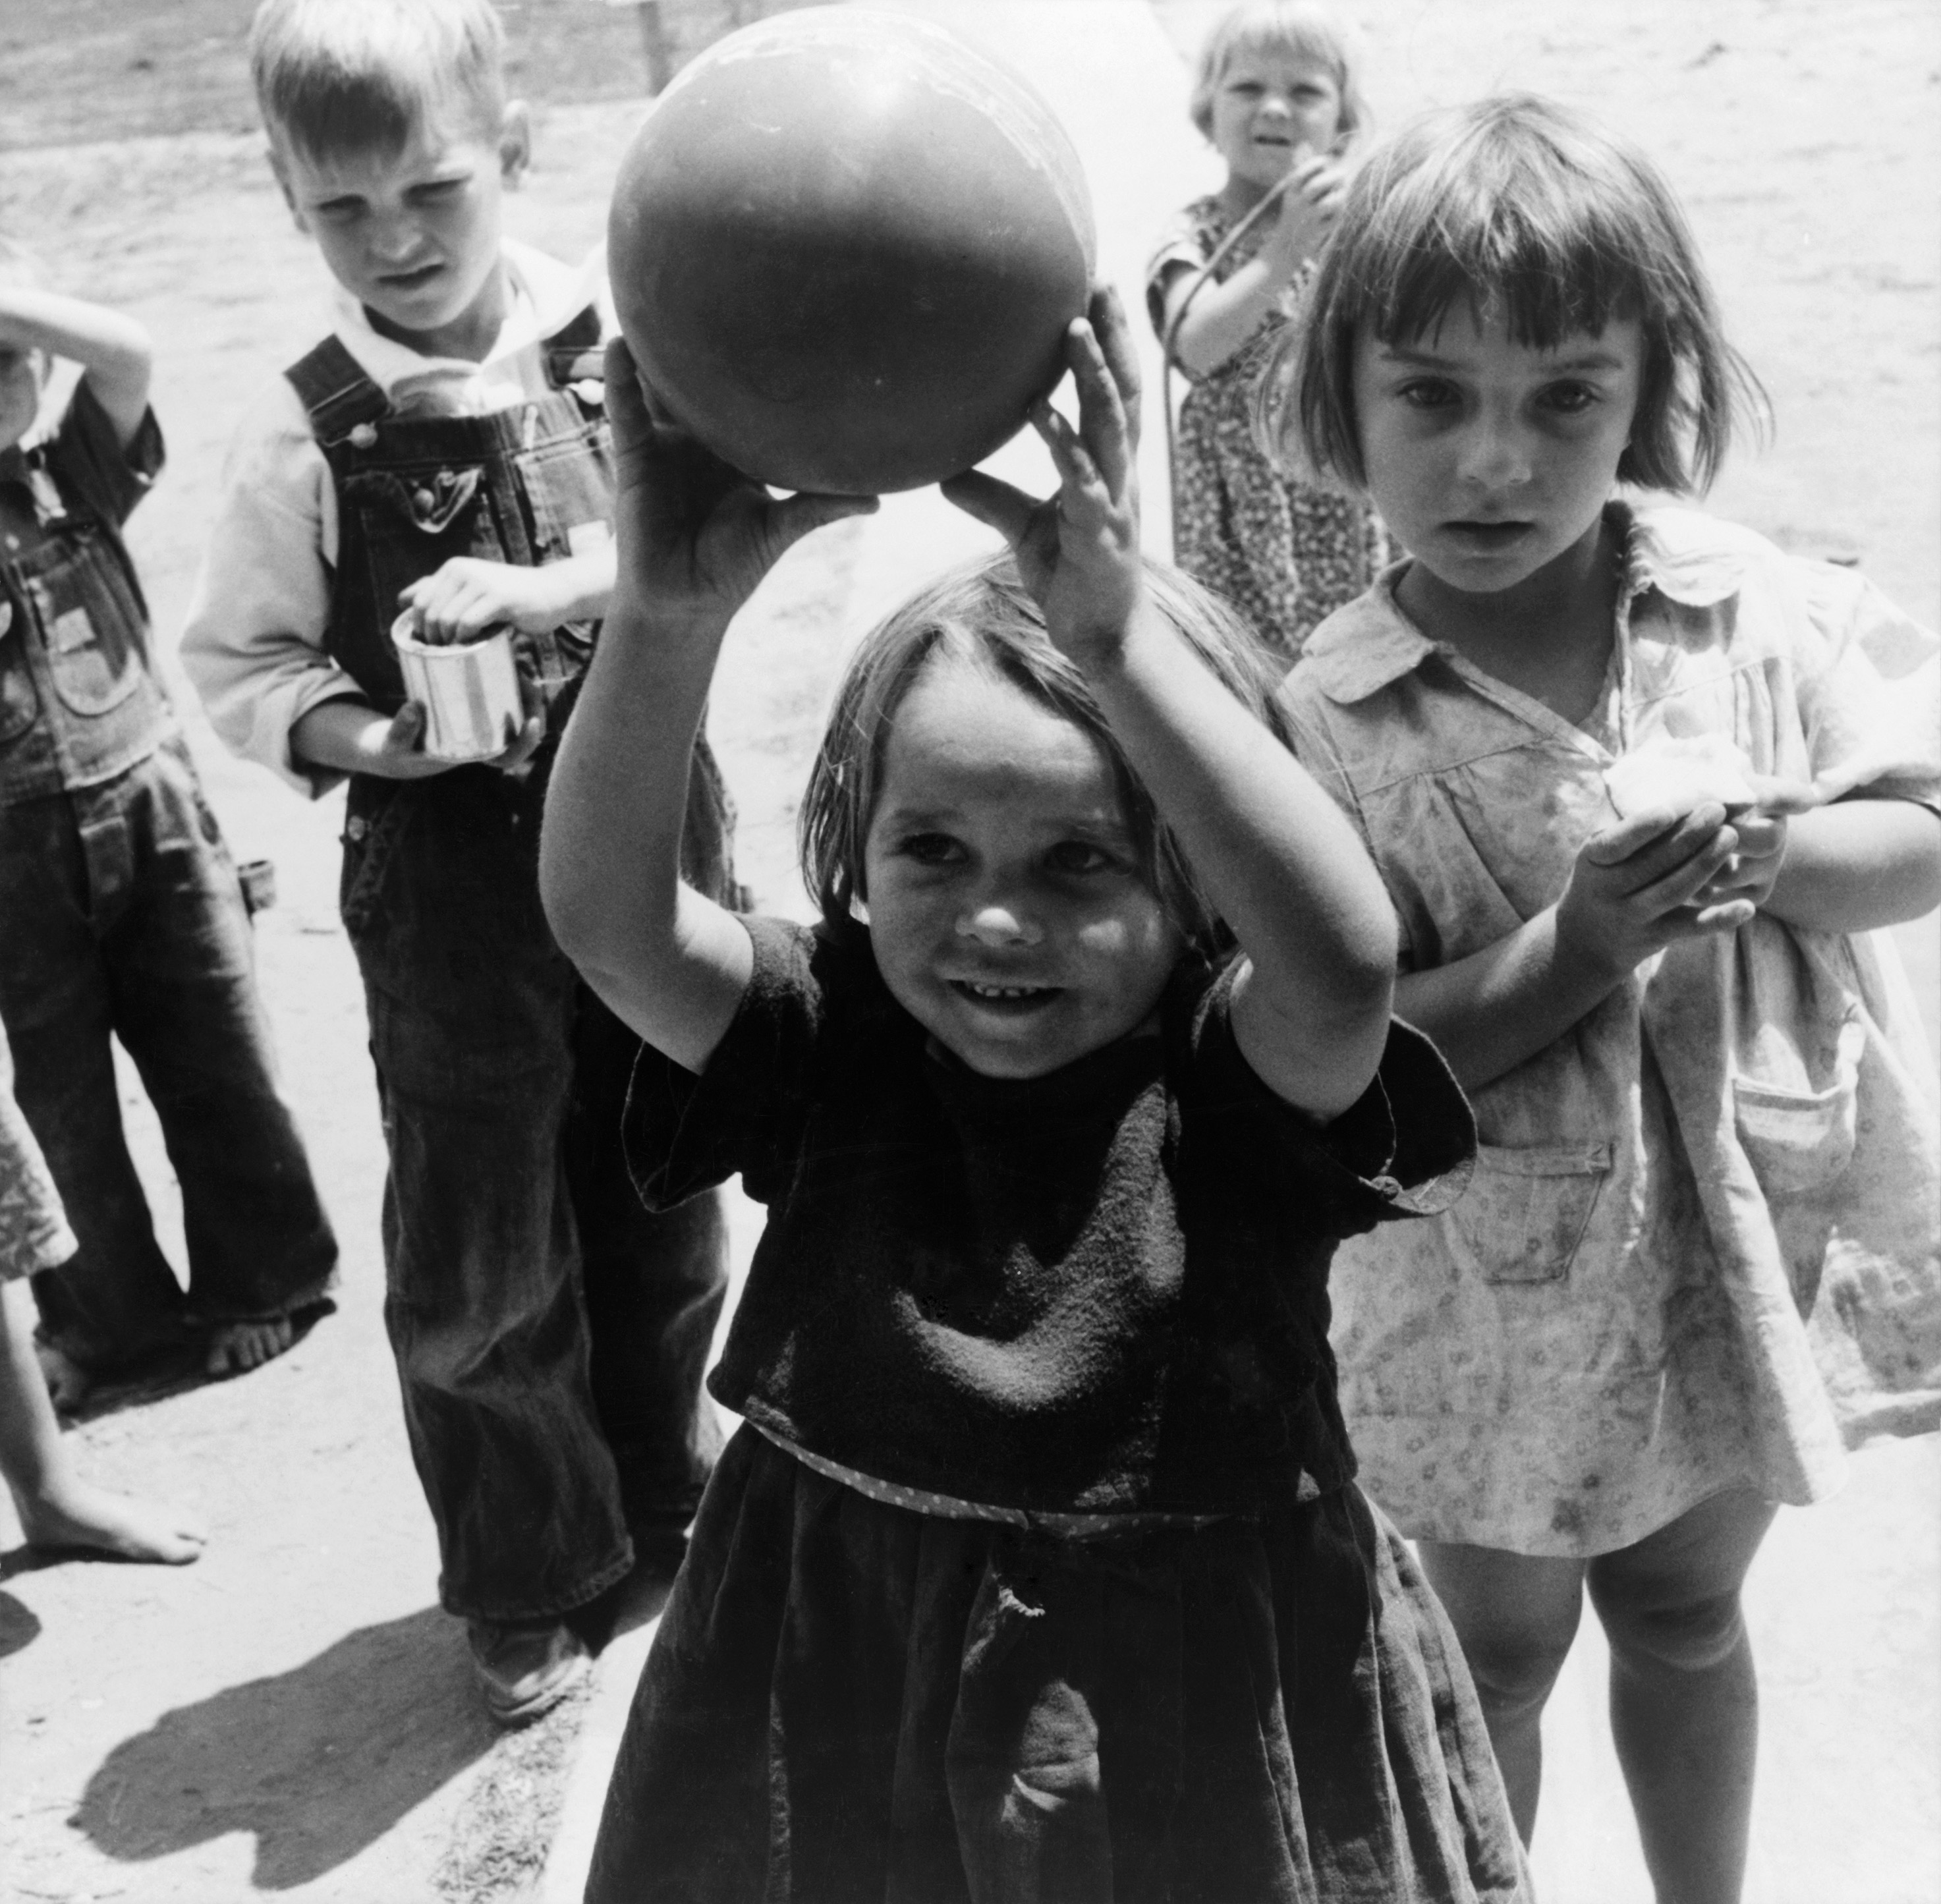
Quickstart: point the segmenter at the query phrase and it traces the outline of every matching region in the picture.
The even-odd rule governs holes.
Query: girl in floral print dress
[[[1285,329],[1340,204],[1346,176],[1340,154],[1365,123],[1366,112],[1343,32],[1322,9],[1285,0],[1247,0],[1217,24],[1201,51],[1191,115],[1229,167],[1224,188],[1187,206],[1155,254],[1148,273],[1148,307],[1155,329],[1193,384],[1180,413],[1173,472],[1174,548],[1179,566],[1239,607],[1267,642],[1291,662],[1314,625],[1366,588],[1386,556],[1381,524],[1365,500],[1311,484],[1276,470],[1254,441],[1253,391],[1261,368]],[[1206,267],[1239,224],[1292,173],[1276,210],[1266,209],[1201,282]]]
[[[1779,1502],[1810,1503],[1839,1485],[1847,1446],[1941,1425],[1940,1145],[1925,1037],[1884,926],[1921,917],[1941,899],[1941,647],[1856,572],[1802,560],[1680,501],[1716,472],[1750,377],[1723,339],[1702,266],[1669,187],[1639,154],[1541,100],[1515,96],[1430,118],[1368,158],[1346,195],[1301,335],[1264,384],[1267,434],[1292,433],[1313,464],[1368,490],[1410,555],[1316,631],[1282,692],[1301,757],[1353,818],[1383,876],[1401,927],[1396,1013],[1434,1038],[1472,1099],[1480,1138],[1475,1181],[1446,1215],[1339,1252],[1332,1340],[1363,1482],[1411,1536],[1463,1640],[1521,1829],[1533,1829],[1541,1768],[1539,1720],[1589,1595],[1610,1643],[1612,1732],[1660,1900],[1732,1904],[1744,1874],[1756,1731],[1756,1689],[1739,1590]]]

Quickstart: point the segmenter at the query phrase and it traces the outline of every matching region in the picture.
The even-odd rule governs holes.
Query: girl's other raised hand
[[[1030,420],[1050,452],[1061,484],[1056,495],[1041,500],[981,471],[965,472],[940,486],[947,500],[1001,533],[1012,549],[1022,582],[1044,612],[1049,635],[1056,645],[1082,665],[1093,654],[1109,652],[1122,637],[1143,591],[1136,460],[1141,393],[1136,359],[1122,304],[1112,289],[1098,286],[1093,292],[1087,318],[1073,320],[1066,336],[1064,355],[1077,391],[1079,418],[1075,427],[1044,398],[1030,411]]]
[[[1284,281],[1321,249],[1337,220],[1346,191],[1348,177],[1346,167],[1334,155],[1313,154],[1304,148],[1298,154],[1282,191],[1279,215],[1264,249],[1278,278]]]
[[[616,608],[624,603],[636,613],[702,624],[725,625],[788,547],[818,527],[877,509],[876,497],[800,494],[778,499],[760,483],[732,468],[676,423],[645,386],[624,341],[616,338],[607,345],[605,368],[606,402],[616,457],[616,534],[618,549]]]

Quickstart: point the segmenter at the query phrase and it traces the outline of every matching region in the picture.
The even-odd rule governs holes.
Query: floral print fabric
[[[1233,602],[1277,652],[1291,662],[1313,628],[1327,615],[1363,592],[1386,559],[1386,546],[1380,521],[1365,502],[1283,476],[1271,466],[1253,440],[1252,416],[1256,380],[1298,306],[1298,290],[1291,286],[1280,307],[1247,345],[1188,392],[1177,423],[1172,497],[1174,552],[1179,567]],[[1210,196],[1187,206],[1148,266],[1148,301],[1155,330],[1163,338],[1165,290],[1180,268],[1202,269],[1237,221]],[[1213,281],[1223,282],[1258,252],[1271,224],[1266,217],[1220,262]]]
[[[1479,1165],[1470,1193],[1442,1218],[1344,1244],[1331,1277],[1341,1398],[1367,1487],[1408,1534],[1537,1554],[1586,1556],[1630,1545],[1721,1489],[1741,1484],[1795,1504],[1824,1496],[1841,1479],[1844,1444],[1941,1426],[1941,1151],[1925,1036],[1888,935],[1808,933],[1762,915],[1738,934],[1682,942],[1645,964],[1560,1039],[1475,1094]],[[1723,735],[1762,772],[1814,781],[1823,792],[1941,802],[1937,643],[1853,572],[1793,560],[1756,536],[1681,508],[1616,512],[1628,555],[1603,707],[1577,727],[1424,637],[1395,604],[1395,571],[1319,631],[1285,689],[1301,755],[1356,820],[1398,907],[1407,970],[1446,964],[1498,941],[1559,896],[1582,839],[1614,818],[1602,775],[1616,756],[1655,735]]]

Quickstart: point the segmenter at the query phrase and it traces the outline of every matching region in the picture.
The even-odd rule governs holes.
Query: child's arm
[[[1335,1116],[1359,1099],[1377,1069],[1387,1035],[1395,943],[1395,918],[1377,875],[1346,818],[1272,733],[1229,694],[1151,601],[1140,556],[1133,452],[1139,385],[1130,342],[1116,295],[1103,289],[1093,297],[1090,323],[1074,322],[1067,347],[1081,401],[1077,429],[1043,403],[1032,417],[1060,470],[1060,497],[1039,504],[1005,483],[974,471],[943,486],[949,499],[1006,536],[1056,645],[1078,665],[1215,906],[1236,933],[1249,962],[1234,984],[1235,1036],[1250,1065],[1277,1095],[1322,1118]]]
[[[124,450],[133,441],[147,411],[153,351],[147,329],[133,319],[95,304],[23,284],[0,282],[0,346],[44,352],[80,363],[93,394],[115,429],[118,443]]]
[[[1554,1041],[1618,988],[1643,961],[1678,939],[1735,930],[1750,920],[1780,868],[1793,818],[1817,798],[1810,788],[1768,780],[1762,808],[1727,824],[1724,806],[1714,800],[1683,813],[1662,805],[1643,810],[1585,841],[1562,897],[1514,932],[1481,951],[1433,969],[1405,975],[1397,984],[1396,1012],[1432,1036],[1466,1089],[1478,1090]]]
[[[619,474],[616,508],[618,566],[613,601],[560,750],[549,787],[542,838],[540,882],[548,917],[559,943],[597,993],[634,1031],[685,1068],[699,1072],[731,1022],[752,973],[752,944],[736,918],[680,882],[678,863],[692,752],[723,639],[733,616],[784,551],[816,527],[876,508],[874,498],[799,495],[778,502],[677,428],[649,414],[631,356],[619,342],[609,346],[606,385]]]
[[[1252,338],[1299,268],[1320,249],[1337,217],[1346,188],[1346,171],[1337,159],[1310,155],[1296,162],[1280,203],[1270,237],[1258,253],[1221,283],[1207,282],[1193,292],[1200,274],[1184,264],[1177,268],[1163,286],[1163,336],[1171,336],[1175,359],[1195,375],[1205,376],[1219,368]]]
[[[1916,919],[1941,904],[1941,815],[1912,800],[1860,797],[1839,800],[1791,820],[1771,873],[1755,897],[1761,909],[1794,926],[1839,933],[1856,932]]]

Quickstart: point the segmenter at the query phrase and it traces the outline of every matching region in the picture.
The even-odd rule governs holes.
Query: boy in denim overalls
[[[349,774],[341,906],[364,980],[390,1168],[384,1209],[387,1322],[400,1373],[408,1438],[441,1541],[442,1603],[465,1618],[488,1707],[502,1723],[522,1722],[557,1701],[584,1668],[585,1652],[564,1619],[628,1573],[640,1534],[665,1545],[692,1515],[719,1438],[699,1383],[725,1288],[724,1228],[712,1200],[650,1218],[633,1193],[619,1149],[619,1123],[635,1042],[579,983],[546,928],[536,889],[537,837],[546,773],[612,583],[612,464],[601,402],[598,284],[500,236],[500,195],[526,164],[525,115],[503,97],[500,26],[486,0],[265,0],[252,28],[252,63],[277,176],[301,228],[314,237],[340,288],[337,328],[255,409],[237,442],[184,644],[184,659],[227,741],[313,793]],[[423,710],[406,701],[390,630],[403,601],[435,640],[512,623],[528,700],[525,728],[494,761],[450,768],[422,750]],[[695,762],[689,876],[727,894],[726,801],[705,750]]]
[[[156,671],[144,603],[119,527],[160,469],[162,442],[148,402],[151,346],[142,327],[119,313],[44,289],[26,255],[0,240],[0,1009],[17,1065],[17,1096],[72,1221],[78,1252],[35,1276],[44,1367],[56,1401],[72,1407],[96,1380],[192,1350],[215,1374],[252,1368],[289,1346],[298,1313],[317,1305],[332,1279],[336,1249],[291,1111],[278,1091],[243,895]],[[154,1105],[181,1188],[190,1275],[186,1297],[160,1251],[124,1140],[110,1033],[133,1058]],[[79,364],[81,380],[51,430],[36,427],[53,358]]]

